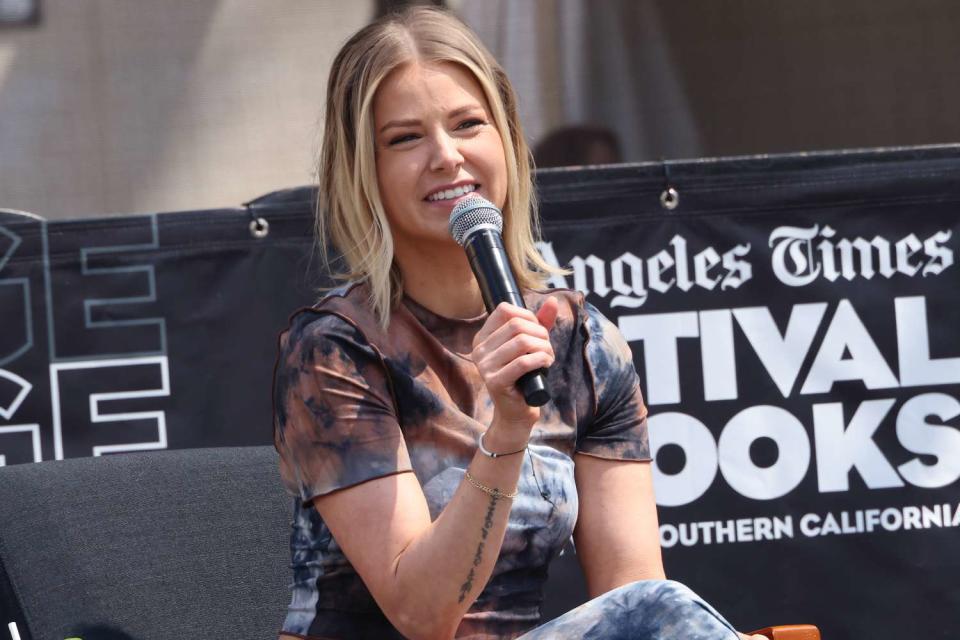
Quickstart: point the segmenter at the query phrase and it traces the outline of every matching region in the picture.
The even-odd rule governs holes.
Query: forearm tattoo
[[[498,498],[495,496],[491,496],[481,531],[481,539],[476,550],[472,565],[469,571],[465,581],[460,588],[460,594],[457,602],[461,604],[472,589],[475,575],[475,568],[479,566],[482,560],[482,556],[486,541],[493,523],[493,518]]]

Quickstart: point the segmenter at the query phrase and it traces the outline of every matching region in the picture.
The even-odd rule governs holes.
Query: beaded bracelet
[[[495,459],[501,457],[512,455],[526,451],[527,447],[521,449],[516,451],[505,453],[497,453],[489,451],[485,448],[483,439],[484,433],[481,433],[478,438],[478,446],[481,453],[488,457]]]
[[[517,489],[510,493],[501,492],[498,488],[490,488],[476,480],[469,472],[468,470],[465,470],[465,478],[474,486],[496,499],[504,498],[513,499],[518,495],[518,489]]]

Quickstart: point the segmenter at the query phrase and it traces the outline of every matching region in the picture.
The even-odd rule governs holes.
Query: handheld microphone
[[[472,269],[479,285],[487,311],[492,312],[499,303],[506,302],[522,308],[526,308],[506,253],[501,235],[503,223],[502,215],[497,207],[479,195],[474,195],[460,201],[450,214],[449,230],[454,239],[465,249]],[[527,373],[518,379],[517,385],[529,406],[542,406],[552,398],[546,384],[546,370],[541,368]]]

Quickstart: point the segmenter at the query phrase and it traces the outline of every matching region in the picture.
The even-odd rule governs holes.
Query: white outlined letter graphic
[[[50,365],[51,398],[53,411],[54,441],[55,460],[63,460],[64,456],[60,374],[65,371],[148,366],[159,366],[161,383],[159,388],[93,393],[89,394],[89,419],[93,424],[149,420],[156,421],[157,439],[153,441],[92,446],[92,456],[114,453],[166,449],[167,445],[166,417],[164,410],[110,413],[104,413],[101,409],[101,402],[170,396],[169,360],[167,356],[142,357],[55,363]]]
[[[7,381],[19,389],[7,406],[0,405],[0,418],[6,421],[10,421],[33,387],[31,383],[19,376],[4,369],[0,369],[0,382]],[[0,435],[19,433],[29,433],[31,438],[32,454],[32,462],[40,462],[42,458],[42,450],[39,424],[14,424],[0,426]],[[0,453],[0,466],[6,466],[6,456]]]

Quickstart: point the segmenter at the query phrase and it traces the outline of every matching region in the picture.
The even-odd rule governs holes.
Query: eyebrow
[[[379,133],[382,133],[388,129],[392,128],[414,126],[420,124],[420,119],[403,119],[401,120],[394,120],[387,122],[384,126],[380,128]],[[454,118],[465,113],[476,110],[482,110],[482,106],[478,104],[470,104],[458,108],[450,112],[447,117]]]

